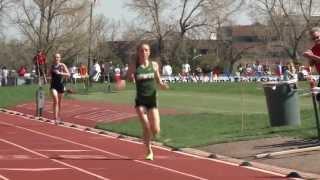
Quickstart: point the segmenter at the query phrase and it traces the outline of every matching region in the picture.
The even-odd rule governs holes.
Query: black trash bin
[[[295,83],[287,82],[279,82],[271,82],[263,83],[264,90],[266,98],[267,105],[269,116],[271,126],[296,125],[301,125],[300,117],[299,96],[298,97],[297,87]]]

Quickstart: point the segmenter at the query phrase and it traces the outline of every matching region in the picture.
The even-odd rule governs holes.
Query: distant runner
[[[51,77],[51,82],[50,89],[53,100],[53,110],[55,122],[55,124],[63,123],[60,115],[62,98],[65,91],[65,87],[63,81],[64,81],[64,77],[69,77],[70,75],[69,71],[67,67],[64,63],[61,63],[61,55],[58,53],[54,55],[53,65],[52,63],[50,71]]]

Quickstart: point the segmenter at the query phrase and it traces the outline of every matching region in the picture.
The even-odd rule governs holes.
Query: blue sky
[[[134,14],[129,12],[128,11],[125,7],[123,7],[126,2],[128,2],[128,0],[97,0],[97,3],[94,10],[95,10],[95,13],[100,13],[104,14],[107,18],[111,18],[117,20],[123,20],[121,19],[129,20],[133,18],[134,18]]]

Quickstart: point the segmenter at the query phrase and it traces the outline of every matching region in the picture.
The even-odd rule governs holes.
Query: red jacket
[[[18,70],[18,75],[21,77],[23,77],[27,71],[26,72],[26,68],[22,67]]]
[[[37,54],[34,58],[34,62],[37,66],[38,64],[41,65],[46,64],[46,58],[45,54],[41,53],[39,54]]]
[[[320,44],[317,44],[313,46],[312,49],[311,49],[314,54],[314,55],[319,56],[320,56]],[[320,62],[318,61],[315,62],[315,67],[318,73],[320,74]]]

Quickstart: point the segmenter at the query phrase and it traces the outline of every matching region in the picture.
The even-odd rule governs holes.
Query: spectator
[[[282,66],[281,62],[277,62],[276,65],[275,73],[277,77],[278,76],[281,80],[282,78],[282,73],[283,75],[282,70]]]
[[[88,75],[88,73],[87,66],[82,63],[80,63],[79,72],[80,76],[83,77],[87,77]]]
[[[114,69],[114,78],[115,82],[119,82],[121,79],[121,70],[119,66],[120,65],[116,65],[116,67]]]
[[[264,64],[263,67],[263,71],[264,75],[271,76],[271,74],[272,74],[270,70],[270,66],[266,64]]]
[[[0,64],[0,86],[2,86],[3,77],[2,74],[2,69]]]
[[[238,76],[242,76],[244,72],[244,68],[241,62],[237,67]]]
[[[166,61],[163,67],[162,68],[162,75],[170,82],[171,81],[172,69],[171,65],[168,64],[170,63]]]
[[[257,77],[259,77],[263,76],[263,67],[258,60],[257,62],[256,60],[256,63],[254,67],[255,72]]]
[[[206,64],[203,68],[203,76],[204,74],[203,81],[206,82],[212,82],[212,69],[209,64]]]
[[[165,62],[164,66],[162,68],[162,75],[167,76],[171,76],[172,74],[172,69],[171,65],[167,62]]]
[[[9,72],[7,68],[5,67],[7,66],[3,66],[2,69],[2,85],[4,86],[8,85],[8,78]]]
[[[195,70],[196,79],[197,81],[201,81],[202,79],[202,69],[199,65]]]
[[[88,71],[87,66],[82,63],[80,63],[79,71],[80,77],[83,83],[84,83],[84,84],[85,89],[88,82]]]
[[[293,62],[290,62],[287,64],[289,72],[291,75],[293,79],[297,79],[298,78],[297,73],[297,71]]]
[[[107,81],[110,82],[112,81],[112,79],[114,71],[114,67],[112,61],[109,61],[105,66],[105,72],[107,77]]]
[[[127,75],[128,68],[128,64],[124,64],[126,65],[121,69],[121,75],[122,79],[126,79],[125,78]]]
[[[191,68],[189,64],[188,63],[187,61],[185,64],[182,64],[182,75],[184,76],[188,76],[191,70]]]
[[[19,78],[20,77],[24,77],[27,72],[27,70],[25,66],[21,66],[18,71]]]
[[[35,55],[33,61],[34,59],[35,71],[36,69],[36,74],[38,77],[38,83],[40,83],[40,78],[42,75],[44,82],[45,85],[47,82],[46,76],[47,68],[46,61],[46,57],[45,53],[41,50],[38,50],[37,55]]]
[[[313,47],[310,49],[309,49],[303,53],[304,57],[308,58],[310,66],[314,66],[315,67],[318,74],[320,74],[320,27],[315,27],[311,29],[309,33],[310,33],[310,36],[314,43]],[[320,94],[317,94],[317,100],[320,101]],[[320,85],[320,81],[318,78],[318,88]]]
[[[101,68],[96,59],[93,60],[93,65],[90,70],[90,80],[95,81],[95,82],[99,81],[99,80],[101,73]]]
[[[75,75],[76,77],[77,68],[74,64],[69,68],[70,76],[71,83],[75,84],[76,83],[76,79]]]
[[[99,64],[100,64],[101,72],[101,83],[105,82],[106,74],[105,63],[102,61],[100,61]]]
[[[219,66],[215,66],[212,71],[213,75],[213,76],[212,80],[215,81],[219,80],[218,79],[219,74],[220,76],[221,70]]]
[[[246,64],[245,71],[245,75],[248,76],[252,76],[254,72],[254,71],[251,65],[250,64]]]

